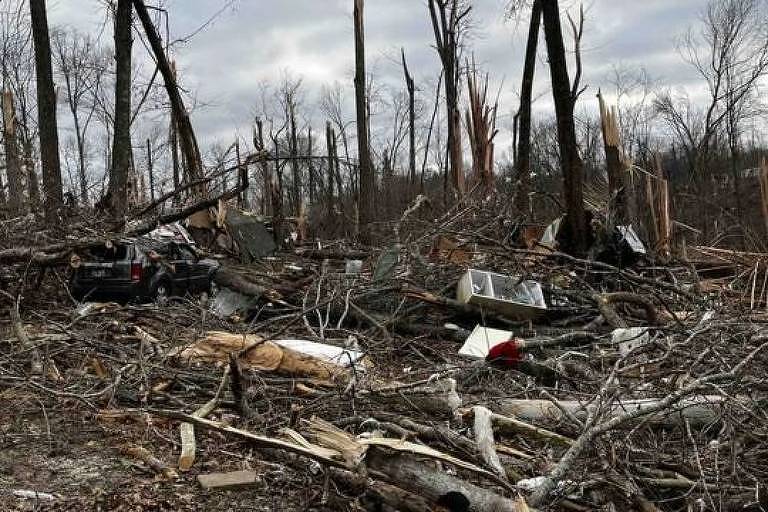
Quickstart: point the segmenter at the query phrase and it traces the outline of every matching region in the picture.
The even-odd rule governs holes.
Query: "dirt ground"
[[[0,511],[7,511],[244,511],[291,511],[323,508],[319,501],[320,488],[309,473],[302,475],[288,467],[260,461],[257,452],[228,444],[207,434],[202,436],[200,462],[191,471],[180,474],[179,480],[173,483],[159,480],[151,470],[119,453],[118,447],[127,441],[139,444],[151,434],[154,446],[159,447],[158,438],[173,439],[177,434],[166,425],[144,427],[120,425],[104,425],[87,418],[69,418],[65,421],[63,411],[47,411],[45,415],[16,416],[4,414],[0,419]],[[254,469],[260,476],[259,484],[251,488],[233,491],[204,491],[195,480],[199,473]],[[28,499],[14,496],[12,492],[19,490],[52,494],[56,499]],[[174,444],[168,441],[167,448],[172,451]]]

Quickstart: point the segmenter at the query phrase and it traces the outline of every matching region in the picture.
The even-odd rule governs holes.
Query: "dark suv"
[[[214,275],[219,266],[214,260],[200,258],[197,252],[191,245],[176,241],[160,241],[148,238],[118,240],[100,247],[91,248],[81,256],[74,256],[71,263],[74,270],[70,285],[72,295],[79,300],[90,298],[124,299],[128,300],[153,298],[164,299],[172,295],[180,296],[185,294],[211,291]]]

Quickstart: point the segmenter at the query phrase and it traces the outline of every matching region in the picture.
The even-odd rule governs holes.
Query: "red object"
[[[514,366],[521,361],[521,354],[518,345],[514,339],[499,344],[491,348],[485,360],[507,366]]]
[[[134,281],[140,281],[142,276],[142,264],[139,262],[132,262],[131,265],[131,280]]]

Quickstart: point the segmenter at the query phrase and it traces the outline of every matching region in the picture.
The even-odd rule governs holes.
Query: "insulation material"
[[[275,343],[281,346],[306,355],[312,357],[326,361],[342,367],[349,367],[359,362],[364,356],[363,352],[326,344],[304,340],[292,339],[286,340],[276,340]],[[359,364],[357,369],[361,369]]]
[[[490,349],[504,342],[514,339],[514,334],[510,331],[502,330],[484,327],[477,325],[474,329],[461,348],[458,353],[461,356],[474,359],[484,359],[488,356]]]

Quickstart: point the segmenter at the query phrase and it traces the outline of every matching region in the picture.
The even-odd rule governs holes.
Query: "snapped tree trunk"
[[[408,70],[405,56],[404,49],[401,49],[403,67],[409,101],[408,105],[409,111],[409,186],[412,192],[416,182],[416,160],[415,137],[415,86],[414,81]]]
[[[313,156],[313,144],[312,129],[310,125],[308,128],[307,140],[308,148],[308,158],[307,162],[308,168],[309,190],[309,204],[312,205],[315,199],[315,194],[316,182],[314,165]]]
[[[326,199],[326,210],[329,212],[333,212],[333,191],[334,175],[333,168],[334,170],[333,151],[333,136],[331,122],[327,120],[326,127],[326,141],[328,168],[327,187],[325,191]]]
[[[172,110],[170,115],[169,132],[169,142],[172,160],[172,165],[174,190],[178,191],[181,183],[180,176],[179,149],[177,123]],[[175,62],[172,61],[170,64],[175,82],[176,70]],[[174,201],[178,201],[178,199],[174,197]]]
[[[518,185],[517,190],[517,211],[524,215],[530,212],[531,171],[530,167],[531,115],[532,90],[535,72],[538,43],[541,20],[541,0],[534,0],[532,9],[525,55],[523,74],[521,88],[520,106],[518,111],[516,168]]]
[[[158,68],[162,74],[171,105],[173,119],[176,121],[177,134],[187,173],[187,181],[197,181],[203,178],[202,162],[199,149],[189,117],[180,94],[175,74],[170,65],[166,56],[161,40],[151,19],[143,0],[133,0],[134,7],[146,34],[156,60]],[[195,188],[194,192],[201,198],[208,195],[204,184]]]
[[[115,28],[114,32],[116,63],[114,134],[113,138],[112,161],[107,197],[110,211],[115,217],[120,218],[124,217],[127,211],[128,203],[128,176],[131,163],[131,143],[130,128],[131,106],[131,79],[132,13],[131,0],[118,0],[115,17]]]
[[[601,129],[603,137],[609,192],[609,222],[608,229],[612,230],[616,225],[623,225],[633,222],[629,206],[628,173],[628,165],[624,156],[617,122],[615,109],[607,109],[601,93],[598,91],[599,108],[601,120]]]
[[[265,158],[261,163],[263,183],[261,211],[265,216],[270,214],[270,175],[269,164]],[[256,118],[255,122],[256,124],[254,132],[254,147],[259,151],[265,150],[265,145],[263,135],[263,122],[260,118]]]
[[[38,126],[40,142],[40,154],[42,166],[44,197],[44,212],[46,220],[50,223],[56,223],[58,218],[58,211],[63,203],[63,195],[59,154],[56,112],[56,95],[54,87],[51,58],[51,48],[49,35],[45,0],[29,0],[34,45],[38,108]]]
[[[23,153],[24,163],[26,170],[27,184],[30,206],[34,207],[40,204],[40,199],[39,182],[35,167],[35,161],[33,157],[33,141],[25,138],[23,145]]]
[[[563,174],[563,194],[567,212],[567,217],[562,228],[562,249],[566,252],[574,254],[585,254],[588,244],[588,235],[583,203],[583,164],[579,154],[574,119],[574,107],[575,99],[571,89],[561,25],[558,0],[542,0],[542,16],[550,70],[557,122],[558,143],[560,151],[560,161]]]
[[[16,134],[16,122],[13,98],[13,93],[9,90],[3,91],[2,102],[5,158],[8,187],[8,196],[7,205],[12,214],[20,214],[24,207],[23,202],[23,182],[21,166],[18,153],[18,146]]]
[[[359,203],[359,225],[361,241],[366,244],[371,243],[371,223],[373,219],[375,178],[370,158],[368,126],[366,102],[366,75],[363,16],[364,12],[364,0],[354,0],[354,30],[355,52],[355,76],[356,120],[358,140],[358,152],[360,184]]]

